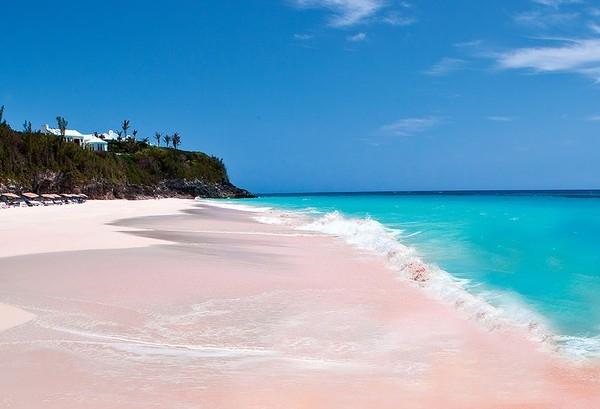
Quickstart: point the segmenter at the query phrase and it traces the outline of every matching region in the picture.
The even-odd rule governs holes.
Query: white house
[[[108,143],[104,140],[92,134],[83,134],[75,130],[67,130],[65,132],[65,140],[76,144],[86,149],[99,152],[102,151],[108,151]],[[61,136],[61,132],[60,129],[50,128],[47,124],[41,127],[42,134]]]
[[[107,131],[109,132],[103,133],[101,135],[103,140],[119,140],[121,137],[117,133],[112,130]]]
[[[83,145],[85,149],[88,149],[94,151],[104,151],[104,152],[108,151],[108,142],[100,138],[93,135],[92,135],[88,138],[84,138],[84,140]]]

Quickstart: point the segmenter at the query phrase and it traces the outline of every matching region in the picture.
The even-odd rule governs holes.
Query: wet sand
[[[90,202],[84,206],[13,210],[0,213],[0,230],[13,238],[0,254],[0,408],[475,408],[600,408],[600,370],[595,362],[570,362],[542,349],[518,329],[507,328],[491,331],[460,315],[454,308],[426,297],[420,290],[403,281],[377,257],[357,251],[335,238],[255,222],[251,213],[200,205],[191,201],[163,200],[143,202]],[[18,219],[29,210],[38,213]],[[47,246],[42,239],[56,241]]]

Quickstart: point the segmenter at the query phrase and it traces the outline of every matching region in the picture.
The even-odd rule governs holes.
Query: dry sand
[[[256,223],[249,213],[206,206],[182,199],[140,202],[89,202],[85,205],[0,211],[0,234],[11,239],[0,250],[0,368],[0,408],[425,408],[600,408],[600,371],[596,362],[573,363],[543,351],[517,329],[487,330],[459,315],[453,308],[426,297],[421,291],[398,279],[380,258],[354,250],[335,238],[301,233],[284,227]]]

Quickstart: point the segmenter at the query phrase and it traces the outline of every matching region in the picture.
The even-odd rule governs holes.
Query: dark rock
[[[246,190],[239,188],[227,181],[216,183],[211,183],[200,180],[171,179],[163,181],[155,185],[117,185],[108,183],[103,180],[94,180],[90,183],[82,185],[74,185],[65,182],[65,178],[59,173],[49,171],[37,174],[29,187],[11,182],[0,184],[0,192],[7,192],[22,193],[26,191],[32,191],[40,194],[45,193],[85,193],[90,199],[105,200],[120,199],[137,200],[155,198],[193,198],[197,197],[208,198],[251,198],[256,196]]]

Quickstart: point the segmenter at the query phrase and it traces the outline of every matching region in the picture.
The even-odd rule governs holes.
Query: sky
[[[18,130],[26,119],[36,128],[63,115],[71,127],[87,133],[119,128],[122,119],[129,119],[140,137],[152,137],[156,131],[182,134],[182,149],[201,150],[224,159],[233,183],[259,193],[284,192],[406,190],[600,188],[600,0],[266,0],[44,1],[6,2],[2,5],[0,47],[0,105],[6,105],[5,119]]]

